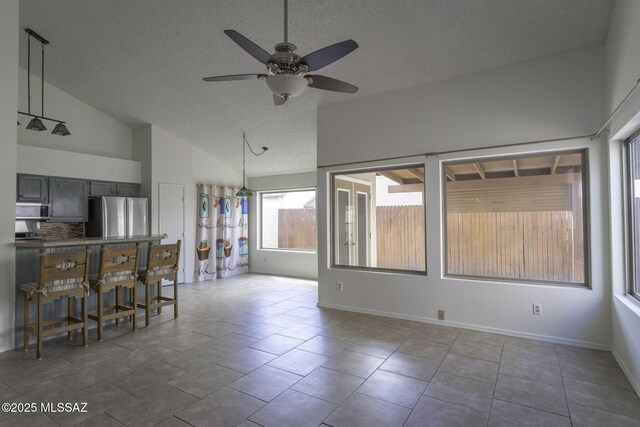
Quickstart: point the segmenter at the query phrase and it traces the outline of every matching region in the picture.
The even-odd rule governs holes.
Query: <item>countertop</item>
[[[59,239],[24,240],[15,241],[15,248],[27,248],[31,249],[36,248],[64,247],[69,246],[82,246],[108,244],[132,243],[139,242],[158,241],[166,238],[167,234],[163,234],[159,235],[136,236],[124,237],[109,237],[105,238],[99,237],[77,238]]]

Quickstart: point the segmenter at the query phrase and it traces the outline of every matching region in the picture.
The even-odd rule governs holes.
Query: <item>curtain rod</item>
[[[382,158],[351,162],[337,163],[317,166],[318,169],[323,169],[333,167],[352,165],[384,161],[397,160],[417,157],[421,156],[430,157],[436,157],[440,155],[481,150],[486,149],[503,148],[551,142],[555,142],[572,140],[588,138],[593,139],[598,139],[623,106],[631,97],[640,86],[640,79],[638,79],[635,84],[610,115],[602,126],[593,134],[580,135],[567,137],[528,141],[498,145],[468,148],[435,152],[431,152]]]

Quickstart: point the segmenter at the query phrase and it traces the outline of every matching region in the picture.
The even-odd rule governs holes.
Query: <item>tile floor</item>
[[[106,327],[106,340],[97,343],[93,330],[89,348],[79,346],[80,340],[57,339],[45,343],[44,360],[36,361],[34,352],[11,351],[0,354],[0,402],[87,402],[87,413],[50,413],[14,414],[0,413],[0,426],[30,425],[153,426],[345,426],[640,426],[640,401],[610,353],[396,319],[316,308],[317,290],[315,282],[259,275],[247,275],[211,283],[181,285],[181,317],[174,322],[170,308],[152,319],[152,326],[132,333],[127,325]]]

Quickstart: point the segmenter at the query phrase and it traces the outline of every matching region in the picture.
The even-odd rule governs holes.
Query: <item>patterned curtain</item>
[[[230,187],[198,184],[197,188],[198,198],[198,210],[195,251],[197,255],[195,263],[195,281],[211,280],[248,272],[248,199],[234,196],[239,189]]]

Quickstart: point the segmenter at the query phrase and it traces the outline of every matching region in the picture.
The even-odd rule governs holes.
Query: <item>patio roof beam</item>
[[[405,180],[396,174],[390,171],[378,171],[378,175],[379,174],[397,183],[402,185],[405,184]]]
[[[557,167],[559,163],[560,159],[560,156],[555,156],[552,163],[551,168],[551,175],[555,175],[556,173]]]
[[[485,180],[486,178],[485,172],[482,166],[478,163],[473,163],[473,165],[477,172],[481,178],[481,179]]]
[[[414,168],[415,169],[407,169],[407,172],[414,176],[415,177],[419,180],[424,183],[425,181],[425,174],[419,170]]]
[[[456,180],[456,175],[448,168],[446,168],[446,176],[450,181],[455,182]]]

